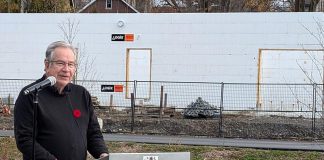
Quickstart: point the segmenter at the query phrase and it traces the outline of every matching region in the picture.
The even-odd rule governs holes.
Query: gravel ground
[[[313,131],[311,119],[303,118],[300,117],[296,118],[262,116],[258,117],[254,116],[234,116],[225,116],[222,120],[222,124],[220,127],[220,119],[201,119],[165,118],[161,119],[155,118],[136,118],[134,121],[133,132],[141,134],[150,134],[173,135],[207,136],[214,137],[242,138],[265,139],[284,139],[305,140],[324,139],[324,133],[323,122],[316,122],[315,126],[317,127]],[[132,132],[132,122],[130,118],[119,118],[108,118],[104,119],[104,125],[103,130],[109,133],[124,132]]]
[[[207,136],[214,137],[248,138],[261,139],[284,139],[307,140],[320,139],[324,139],[324,122],[317,120],[315,123],[315,130],[312,129],[313,123],[311,119],[300,117],[293,118],[276,116],[259,116],[228,115],[223,117],[221,127],[219,126],[220,122],[220,118],[208,119],[184,119],[180,116],[170,118],[164,118],[160,119],[155,116],[153,118],[149,116],[144,117],[137,116],[134,121],[133,132],[132,129],[132,121],[130,117],[126,117],[121,115],[113,117],[107,116],[109,111],[102,109],[96,109],[96,114],[103,119],[104,124],[103,128],[103,132],[112,133],[127,133],[150,134],[173,135]],[[4,115],[0,112],[0,129],[5,130],[13,130],[13,115]]]

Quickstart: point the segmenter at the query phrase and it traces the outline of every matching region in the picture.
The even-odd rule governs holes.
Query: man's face
[[[76,70],[76,65],[75,58],[74,54],[72,50],[68,48],[59,47],[55,49],[53,54],[51,60],[47,61],[45,59],[45,68],[46,76],[53,76],[56,78],[56,82],[55,86],[60,90],[61,90],[71,81]]]

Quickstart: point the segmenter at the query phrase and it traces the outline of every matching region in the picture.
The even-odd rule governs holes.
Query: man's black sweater
[[[63,94],[59,94],[55,87],[48,87],[38,92],[38,105],[35,151],[35,159],[42,159],[75,160],[86,160],[87,150],[96,158],[99,158],[101,153],[108,153],[100,128],[91,103],[91,97],[88,91],[84,87],[70,83],[63,89]],[[22,89],[15,103],[14,116],[14,122],[15,136],[18,149],[23,153],[24,159],[31,159],[32,152],[33,106],[33,95],[24,95],[23,91],[30,86],[45,79],[45,75],[44,77],[29,85]]]

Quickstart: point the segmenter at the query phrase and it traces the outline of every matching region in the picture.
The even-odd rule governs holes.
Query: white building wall
[[[323,13],[205,13],[175,14],[0,14],[0,78],[39,78],[43,73],[43,62],[47,45],[52,42],[63,39],[63,34],[58,25],[68,20],[79,21],[78,33],[73,44],[85,45],[86,55],[95,60],[94,69],[97,73],[96,78],[102,80],[126,80],[126,48],[152,48],[152,81],[197,81],[220,82],[243,82],[256,83],[258,74],[258,52],[260,48],[291,49],[316,49],[320,48],[317,42],[304,27],[317,34],[316,20],[324,24]],[[135,42],[111,42],[111,34],[124,34],[131,33],[135,35]],[[119,20],[123,20],[126,24],[121,28],[116,25]]]

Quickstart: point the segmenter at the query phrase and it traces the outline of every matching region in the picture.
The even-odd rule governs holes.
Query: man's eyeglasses
[[[47,61],[51,63],[52,63],[61,68],[65,67],[67,64],[69,68],[72,69],[76,68],[77,66],[77,64],[73,62],[68,62],[68,63],[63,61],[57,60],[59,61]]]

